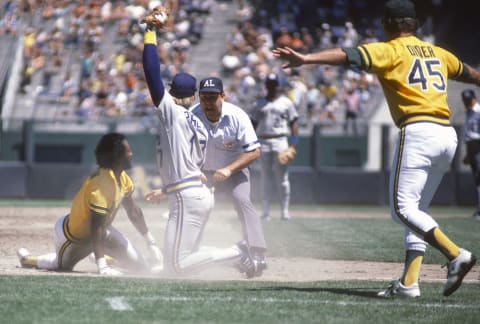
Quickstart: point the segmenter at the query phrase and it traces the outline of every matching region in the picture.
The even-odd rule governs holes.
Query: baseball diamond
[[[348,259],[340,260],[326,252],[319,256],[312,257],[308,247],[302,247],[303,252],[293,246],[298,244],[298,238],[283,237],[282,226],[298,232],[297,222],[330,221],[340,224],[349,220],[364,221],[383,221],[386,227],[391,227],[387,208],[364,208],[342,207],[336,208],[304,206],[295,205],[291,207],[297,219],[287,225],[279,220],[268,222],[266,236],[272,244],[272,256],[269,260],[269,266],[262,276],[251,279],[257,281],[294,282],[306,282],[338,280],[390,280],[396,276],[403,257],[400,253],[391,256],[394,262]],[[24,207],[6,202],[0,205],[0,226],[3,238],[0,243],[0,273],[8,275],[79,276],[96,276],[96,265],[87,259],[81,261],[72,273],[46,271],[21,268],[15,253],[20,243],[30,247],[30,252],[35,253],[51,250],[53,246],[51,239],[51,228],[54,221],[68,210],[68,206],[40,206]],[[204,241],[213,245],[226,246],[239,234],[235,217],[228,205],[223,205],[212,216],[206,230]],[[187,276],[189,279],[212,280],[247,280],[241,278],[236,270],[230,267],[218,267]],[[146,220],[152,232],[157,235],[163,234],[167,219],[157,217],[162,211],[168,211],[167,203],[156,207],[147,206],[143,207]],[[444,282],[446,272],[441,266],[439,257],[436,263],[423,264],[421,282]],[[132,242],[142,248],[144,240],[131,227],[124,212],[120,210],[117,216],[117,228],[130,238]],[[462,209],[441,211],[439,219],[458,219],[465,222],[470,222],[470,226],[479,226],[472,220],[468,219],[469,214]],[[465,284],[480,284],[480,267],[474,267],[464,280]],[[292,245],[298,256],[289,256],[278,246],[281,242]],[[312,229],[314,236],[325,236],[330,229]],[[343,245],[343,242],[333,242],[326,249],[336,249],[336,245]],[[127,274],[126,277],[145,277],[149,275]],[[309,249],[319,250],[317,243],[313,242]],[[360,241],[355,244],[361,248],[365,243]],[[402,232],[393,228],[399,238]],[[476,251],[480,250],[480,245],[477,241]],[[375,242],[377,238],[369,238]]]

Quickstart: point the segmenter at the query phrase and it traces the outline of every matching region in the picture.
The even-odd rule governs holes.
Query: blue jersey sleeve
[[[146,34],[142,58],[143,60],[143,67],[146,80],[150,93],[153,102],[155,106],[158,106],[163,98],[165,92],[165,88],[161,77],[160,70],[160,62],[159,57],[157,52],[157,48],[156,44],[147,43],[147,36]]]

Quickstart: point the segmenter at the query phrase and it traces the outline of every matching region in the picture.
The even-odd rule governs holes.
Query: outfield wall
[[[330,128],[325,132],[319,127],[314,128],[312,136],[301,136],[297,147],[298,153],[290,168],[291,191],[292,203],[337,204],[388,204],[388,179],[395,133],[390,128],[380,125],[377,132],[366,131],[355,136],[332,133]],[[47,128],[37,128],[31,123],[26,122],[20,129],[3,131],[0,141],[0,198],[57,199],[71,199],[80,186],[84,178],[95,169],[94,148],[99,138],[104,132],[67,131],[61,132],[53,132]],[[136,184],[138,198],[151,189],[161,185],[155,166],[155,136],[148,132],[137,132],[126,135],[134,153],[133,160],[134,169],[130,172]],[[459,145],[459,150],[452,166],[452,171],[445,176],[432,203],[446,205],[475,205],[475,189],[469,169],[459,163],[463,145]],[[259,202],[259,162],[252,166],[252,196],[255,202]],[[377,169],[371,170],[367,165],[372,157],[376,160]],[[371,150],[376,144],[377,150]]]
[[[290,172],[291,186],[291,203],[326,204],[363,204],[388,205],[388,171],[378,172],[364,172],[360,170],[338,170],[328,169],[317,171],[311,168],[301,167],[292,167]],[[66,164],[36,164],[28,165],[21,163],[0,163],[0,178],[2,182],[0,193],[0,198],[59,199],[71,199],[79,188],[84,178],[93,171],[95,167]],[[475,205],[475,193],[473,180],[469,172],[450,172],[444,178],[437,193],[434,198],[433,204],[444,205]],[[155,165],[150,165],[141,168],[143,172],[138,172],[138,168],[130,172],[138,189],[139,198],[156,185],[147,180],[155,171]],[[257,166],[252,171],[252,197],[255,202],[259,202],[260,175]],[[274,196],[275,191],[271,191]]]

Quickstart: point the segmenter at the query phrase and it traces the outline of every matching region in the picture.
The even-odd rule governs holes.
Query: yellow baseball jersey
[[[382,42],[366,44],[357,47],[361,55],[363,68],[367,71],[377,75],[382,86],[394,123],[399,127],[413,122],[428,121],[449,125],[450,113],[447,101],[447,78],[455,79],[463,73],[464,65],[455,55],[446,50],[423,41],[414,36],[396,38],[388,42]]]
[[[105,216],[107,226],[111,224],[119,207],[124,197],[130,196],[133,192],[133,185],[132,181],[125,171],[122,172],[118,182],[112,170],[108,169],[99,168],[95,173],[87,178],[72,202],[71,211],[64,224],[64,231],[68,239],[73,240],[82,240],[89,239],[91,235],[91,211]]]

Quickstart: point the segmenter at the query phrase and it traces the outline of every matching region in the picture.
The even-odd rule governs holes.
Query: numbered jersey
[[[258,100],[252,118],[257,125],[256,131],[258,136],[285,135],[289,135],[290,131],[290,124],[298,118],[298,114],[292,101],[284,95],[281,95],[272,101],[269,101],[265,98]]]
[[[430,121],[443,124],[449,124],[450,112],[447,102],[447,78],[455,79],[463,73],[464,66],[460,60],[450,52],[423,41],[414,36],[407,37],[400,37],[385,43],[373,43],[361,45],[357,48],[360,52],[364,69],[377,75],[382,86],[393,120],[397,126],[401,127],[409,123],[420,121]]]
[[[162,179],[165,185],[177,182],[187,178],[200,175],[204,161],[208,134],[204,126],[200,120],[186,109],[176,104],[170,94],[165,92],[164,97],[155,111],[159,119],[159,128],[157,142],[157,161]]]

